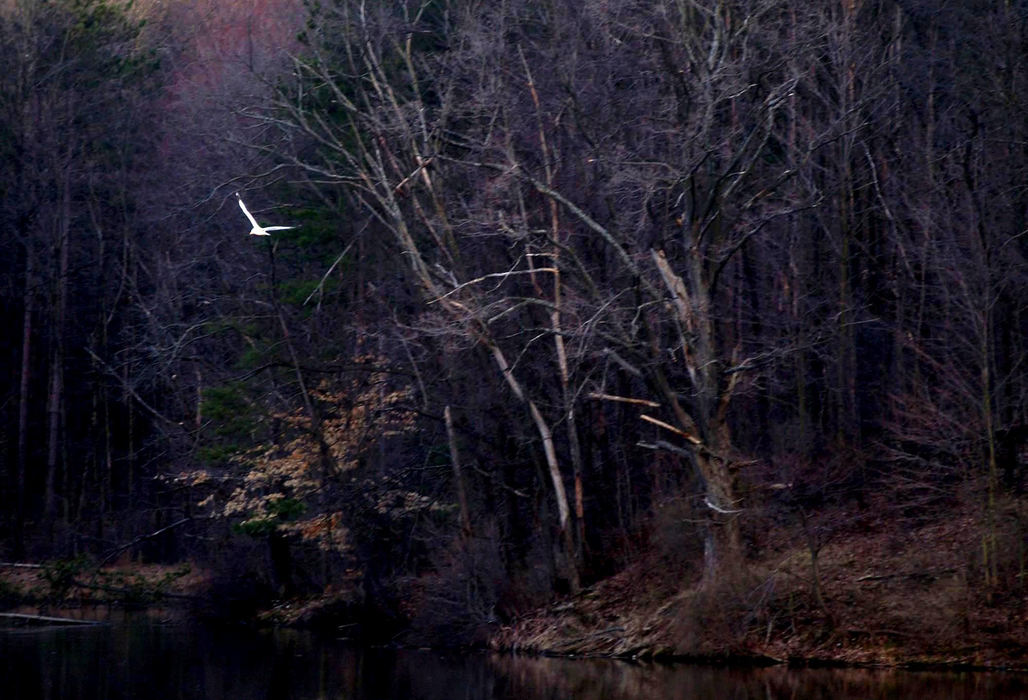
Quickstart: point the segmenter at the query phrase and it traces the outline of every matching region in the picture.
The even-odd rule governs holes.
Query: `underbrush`
[[[799,661],[888,664],[928,663],[1023,667],[1028,665],[1028,605],[1025,586],[1026,509],[1022,501],[1012,498],[997,502],[991,521],[972,500],[939,516],[896,527],[895,521],[876,518],[874,510],[839,507],[818,512],[820,521],[844,523],[814,545],[799,524],[782,523],[761,533],[763,548],[732,564],[721,566],[716,577],[705,579],[695,566],[667,566],[671,550],[657,546],[623,571],[576,596],[541,609],[495,631],[491,646],[545,652],[634,656],[726,658],[744,656]],[[991,561],[983,552],[997,552]]]
[[[21,604],[31,604],[63,606],[71,605],[114,604],[124,607],[143,607],[172,600],[194,601],[207,592],[207,574],[188,563],[173,565],[143,565],[127,563],[119,566],[97,568],[87,559],[81,558],[55,560],[39,565],[8,566],[0,570],[0,602],[9,607]]]

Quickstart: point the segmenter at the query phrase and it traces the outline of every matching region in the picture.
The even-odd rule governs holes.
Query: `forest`
[[[0,561],[193,564],[211,573],[210,598],[227,610],[318,598],[339,620],[374,620],[380,635],[415,629],[422,638],[480,642],[532,612],[621,580],[631,598],[651,589],[691,597],[692,620],[729,620],[709,649],[796,632],[797,623],[844,629],[848,601],[832,578],[841,571],[865,584],[895,575],[832,562],[832,552],[872,540],[924,575],[895,596],[946,590],[938,629],[966,632],[987,617],[1024,618],[1028,509],[1028,3],[1018,0],[517,0],[262,0],[258,2],[77,0],[0,0],[0,215],[7,254],[0,260]],[[260,223],[294,227],[252,237],[240,200]],[[793,592],[774,560],[801,560]]]

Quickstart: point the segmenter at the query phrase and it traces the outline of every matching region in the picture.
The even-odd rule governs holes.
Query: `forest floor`
[[[7,607],[25,604],[40,606],[81,606],[115,604],[140,607],[169,602],[193,603],[204,599],[210,587],[210,574],[203,569],[189,563],[172,565],[124,563],[93,570],[85,561],[69,560],[38,564],[22,564],[0,563],[0,603]]]
[[[495,632],[489,643],[492,648],[551,654],[673,658],[733,659],[772,663],[1009,668],[1028,670],[1028,593],[1025,588],[1022,514],[1011,508],[1005,513],[1007,526],[994,529],[993,543],[1002,551],[991,581],[986,581],[981,561],[983,528],[977,519],[966,514],[901,530],[862,524],[847,532],[839,532],[819,549],[817,562],[820,597],[815,589],[810,548],[785,539],[769,548],[770,554],[744,564],[715,584],[700,585],[696,574],[679,573],[663,559],[652,555],[577,595],[523,617]]]

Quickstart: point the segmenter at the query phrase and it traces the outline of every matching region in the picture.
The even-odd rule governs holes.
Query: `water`
[[[914,672],[857,669],[801,670],[780,667],[748,669],[684,665],[637,664],[605,660],[571,660],[488,654],[464,654],[401,650],[361,650],[300,631],[208,627],[185,622],[164,622],[152,616],[137,616],[96,627],[60,627],[0,630],[0,698],[15,700],[169,699],[296,700],[634,700],[658,698],[673,700],[766,700],[770,698],[853,700],[915,698],[919,700],[1028,699],[1028,677],[1019,674]]]

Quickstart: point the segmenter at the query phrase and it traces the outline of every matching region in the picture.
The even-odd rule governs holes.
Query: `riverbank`
[[[482,628],[475,642],[492,650],[547,655],[811,664],[1028,669],[1028,599],[1025,588],[1022,522],[1028,519],[1015,501],[1001,510],[992,534],[1005,558],[994,565],[987,581],[980,553],[986,525],[972,511],[952,512],[949,517],[901,529],[877,525],[873,508],[858,512],[834,511],[820,516],[841,525],[815,538],[784,527],[765,529],[756,551],[763,553],[729,568],[717,581],[704,581],[687,557],[665,547],[649,546],[620,572],[546,606],[513,614],[507,620]],[[94,570],[79,561],[42,564],[0,564],[0,601],[8,611],[16,605],[59,606],[99,604],[142,607],[181,603],[204,615],[217,607],[210,573],[193,563],[173,566],[126,564]],[[357,580],[322,593],[219,614],[243,616],[258,624],[329,629],[334,635],[368,641],[360,622],[363,612]],[[412,632],[398,639],[421,646],[425,640]]]
[[[47,607],[52,606],[66,607],[71,606],[115,605],[139,608],[174,602],[191,605],[205,599],[210,589],[210,573],[190,562],[173,565],[131,563],[95,568],[86,560],[62,560],[44,563],[0,562],[0,605],[5,609],[26,605]]]
[[[760,663],[823,664],[1028,669],[1028,624],[1022,551],[1009,538],[1020,535],[1020,528],[994,533],[1006,548],[1008,561],[986,582],[979,557],[984,527],[967,513],[902,531],[868,528],[868,518],[813,550],[784,538],[770,544],[767,555],[740,565],[736,571],[716,582],[702,584],[697,573],[679,574],[662,559],[651,556],[574,596],[522,617],[498,629],[488,641],[491,648],[549,654],[675,659],[700,658],[711,660],[743,659]]]

